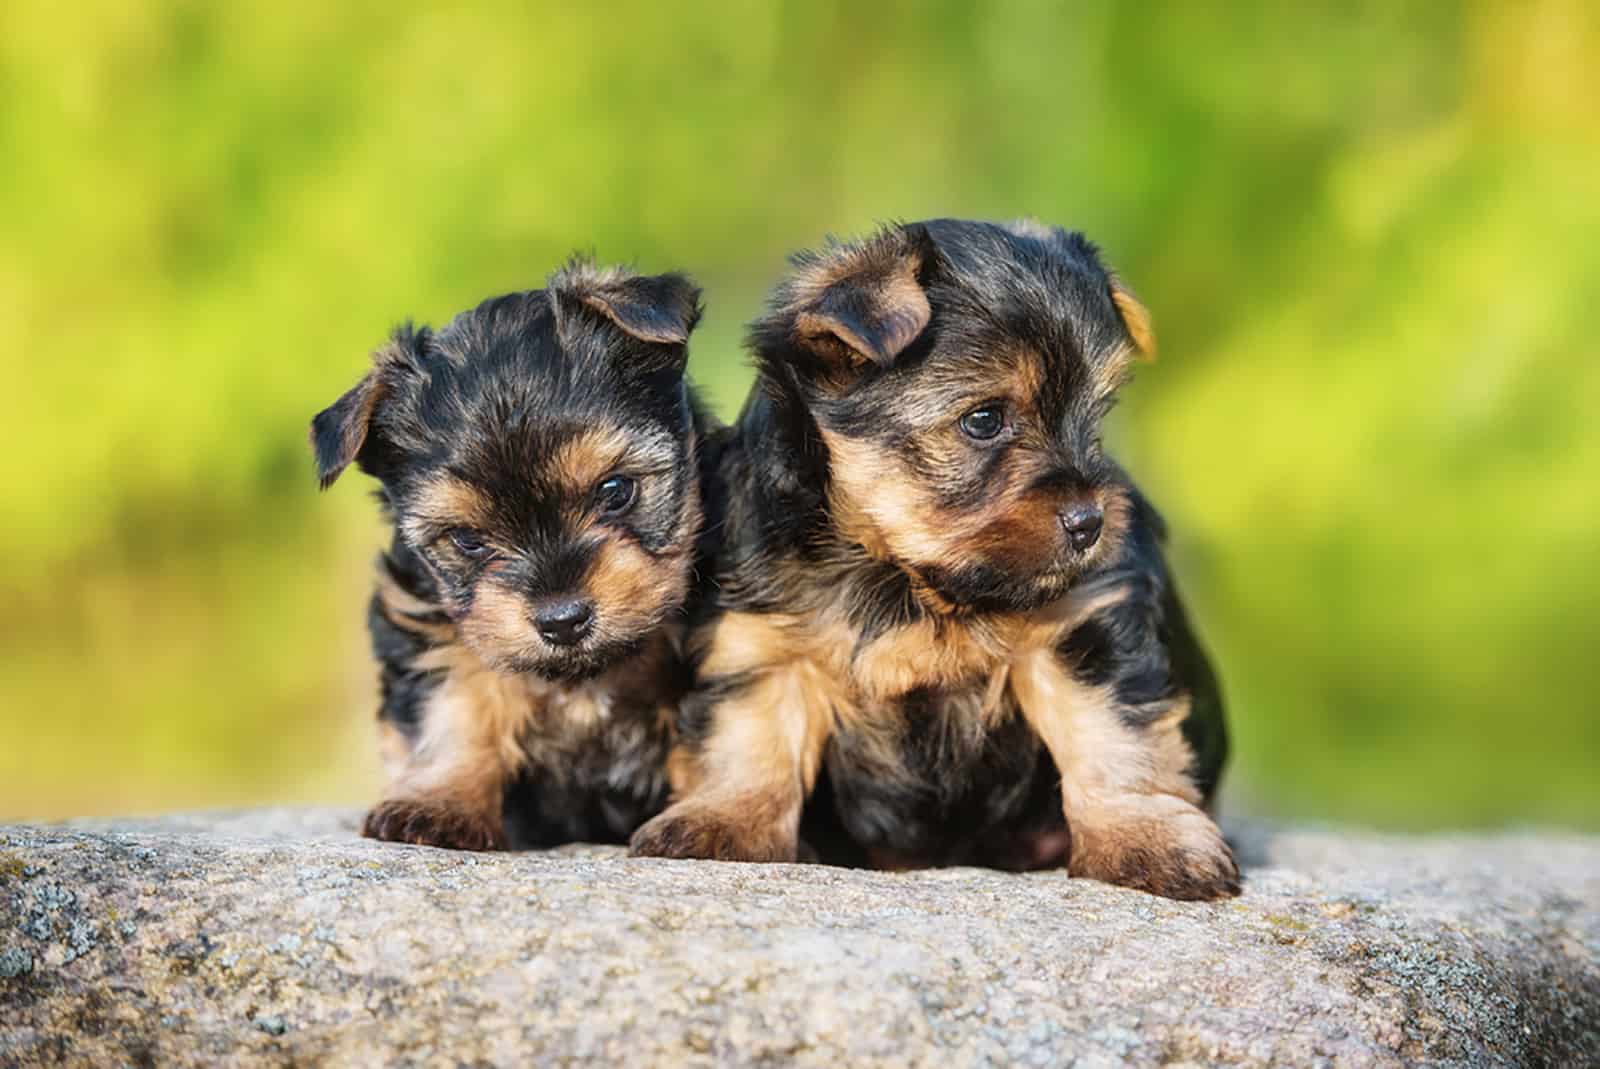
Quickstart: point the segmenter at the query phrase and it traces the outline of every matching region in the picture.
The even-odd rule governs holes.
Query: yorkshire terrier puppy
[[[364,834],[377,839],[477,850],[581,840],[620,842],[665,803],[676,702],[688,682],[680,632],[703,517],[696,453],[707,422],[684,377],[688,338],[700,315],[699,290],[682,275],[642,276],[574,261],[539,289],[490,299],[436,331],[403,327],[375,355],[371,372],[312,422],[311,439],[323,488],[353,461],[380,483],[380,502],[394,526],[391,548],[379,558],[368,623],[381,672],[380,744],[390,777],[386,796],[365,817]]]
[[[827,856],[885,867],[973,863],[1013,869],[1065,865],[1070,873],[1188,900],[1236,894],[1240,874],[1207,809],[1227,749],[1218,686],[1187,622],[1162,556],[1162,521],[1101,446],[1100,425],[1135,356],[1154,348],[1148,315],[1082,235],[1039,225],[940,220],[892,227],[867,240],[800,255],[751,334],[759,378],[717,465],[715,495],[726,500],[712,594],[690,640],[699,679],[680,716],[687,758],[674,766],[675,803],[633,835],[636,855],[779,861],[796,859],[805,810],[807,844]]]

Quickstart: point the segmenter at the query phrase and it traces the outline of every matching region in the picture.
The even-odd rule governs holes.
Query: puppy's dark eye
[[[600,482],[595,491],[597,509],[604,515],[615,516],[626,512],[634,502],[637,490],[635,481],[627,476],[613,475]]]
[[[977,440],[989,440],[994,438],[1003,430],[1005,423],[1004,412],[999,406],[987,405],[973,410],[962,416],[959,422],[962,432],[970,438]]]
[[[488,560],[496,554],[494,548],[487,544],[479,533],[468,529],[458,528],[450,531],[448,536],[451,543],[463,556],[476,561]]]

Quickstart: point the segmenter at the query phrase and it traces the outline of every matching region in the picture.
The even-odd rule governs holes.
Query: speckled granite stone
[[[264,811],[0,829],[0,1065],[466,1065],[1139,1066],[1600,1065],[1600,840],[1555,834],[1407,838],[1231,825],[1249,880],[1242,899],[1215,905],[1179,904],[1051,873],[1015,875],[965,869],[902,874],[626,859],[616,850],[580,847],[544,854],[474,855],[363,842],[348,811]]]

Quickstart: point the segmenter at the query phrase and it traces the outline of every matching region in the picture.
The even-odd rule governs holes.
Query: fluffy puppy
[[[368,621],[382,680],[380,743],[389,775],[388,792],[366,816],[363,833],[374,838],[464,849],[491,849],[579,840],[620,841],[663,805],[676,702],[687,683],[680,632],[703,517],[696,454],[706,421],[684,377],[688,338],[700,315],[699,290],[682,275],[641,276],[576,261],[549,278],[546,288],[489,299],[437,331],[402,327],[376,355],[370,372],[312,422],[311,438],[322,486],[328,487],[352,461],[379,481],[382,506],[394,529],[391,548],[380,557]]]
[[[699,680],[680,720],[688,755],[677,770],[675,804],[632,837],[636,854],[750,860],[793,860],[809,798],[807,841],[828,856],[890,867],[967,862],[1022,869],[1065,863],[1071,873],[1184,899],[1235,894],[1239,871],[1207,810],[1226,750],[1216,679],[1189,628],[1162,556],[1162,521],[1101,446],[1100,424],[1135,355],[1154,346],[1147,314],[1081,235],[1038,225],[935,220],[801,255],[750,334],[759,378],[718,465],[718,495],[726,500],[714,596],[692,640]]]

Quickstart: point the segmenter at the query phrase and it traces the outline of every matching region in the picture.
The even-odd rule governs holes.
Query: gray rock
[[[964,869],[893,875],[821,868],[627,860],[616,850],[589,847],[522,855],[470,855],[360,841],[349,812],[263,811],[122,822],[0,828],[0,1064],[211,1066],[304,1064],[491,1065],[1117,1066],[1600,1065],[1600,840],[1557,834],[1419,838],[1231,826],[1248,873],[1245,896],[1223,904],[1180,904],[1050,873],[1015,875]]]

